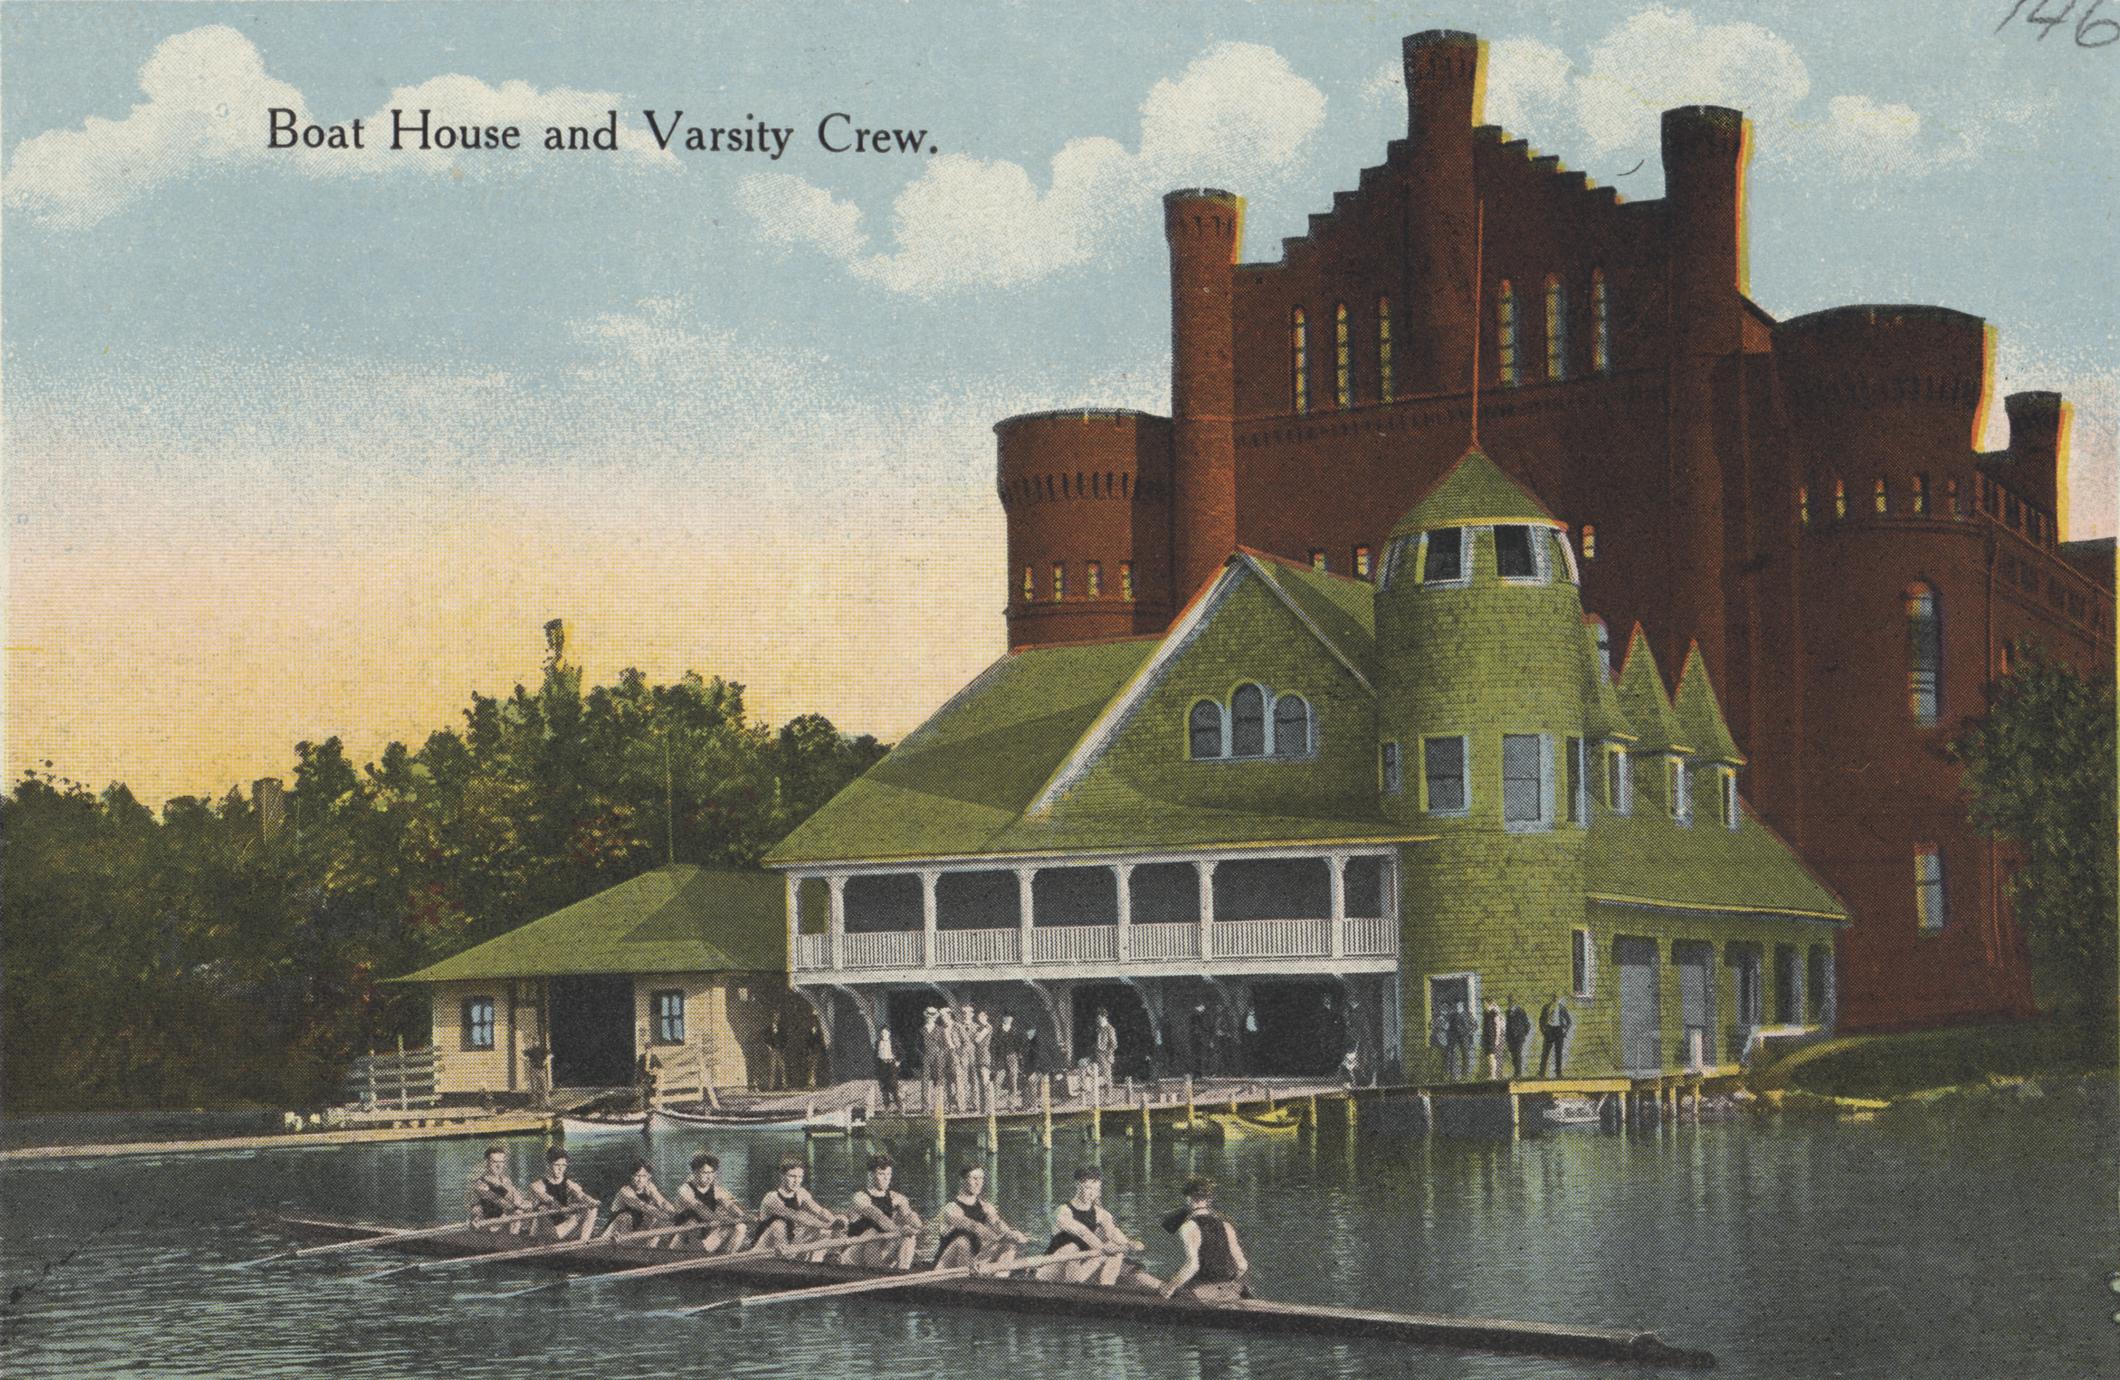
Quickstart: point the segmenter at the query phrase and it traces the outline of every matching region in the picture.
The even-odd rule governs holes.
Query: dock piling
[[[1186,1124],[1189,1129],[1195,1124],[1196,1118],[1193,1075],[1189,1073],[1185,1076],[1184,1087],[1184,1093],[1186,1113]]]
[[[1053,1145],[1051,1079],[1047,1078],[1040,1082],[1041,1098],[1041,1144],[1049,1152]]]

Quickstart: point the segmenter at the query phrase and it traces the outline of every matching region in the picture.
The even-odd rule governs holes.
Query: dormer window
[[[1739,826],[1740,813],[1735,770],[1728,767],[1721,767],[1717,771],[1720,811],[1722,822],[1727,829],[1736,830]]]
[[[1465,577],[1464,542],[1467,532],[1466,528],[1447,528],[1426,534],[1423,540],[1421,580],[1424,584],[1460,583]]]
[[[1665,763],[1667,806],[1671,818],[1680,823],[1690,823],[1690,804],[1688,786],[1688,776],[1681,759],[1675,755],[1666,755]]]
[[[1607,746],[1606,757],[1606,806],[1616,814],[1629,815],[1632,807],[1632,784],[1626,749],[1617,744]]]

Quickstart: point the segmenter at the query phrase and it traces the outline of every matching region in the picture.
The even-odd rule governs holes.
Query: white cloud
[[[1834,96],[1828,103],[1827,119],[1816,130],[1815,143],[1820,152],[1843,172],[1856,175],[1905,171],[1921,158],[1922,116],[1912,108],[1900,103],[1882,103],[1863,96]]]
[[[1807,69],[1792,44],[1754,23],[1706,24],[1685,12],[1660,8],[1643,11],[1627,19],[1592,47],[1587,65],[1575,82],[1576,122],[1598,153],[1655,150],[1663,110],[1676,106],[1698,104],[1730,105],[1744,110],[1757,126],[1773,127],[1784,121],[1812,89]]]
[[[1486,121],[1512,130],[1551,129],[1572,118],[1575,88],[1573,63],[1562,50],[1537,40],[1508,39],[1491,42],[1487,54],[1487,92],[1485,112]]]
[[[364,150],[268,149],[268,111],[289,108],[302,123],[317,122],[299,89],[268,74],[256,45],[235,29],[217,24],[177,34],[159,44],[139,71],[142,100],[118,121],[90,116],[80,127],[36,134],[19,144],[4,177],[4,203],[55,225],[74,229],[101,220],[155,188],[212,167],[269,165],[316,177],[375,174],[392,168],[475,174],[531,167],[540,156],[535,147],[547,125],[602,125],[618,100],[612,94],[563,88],[540,89],[515,80],[495,86],[467,76],[446,75],[394,90],[378,112],[364,117]],[[434,121],[468,125],[517,124],[528,147],[520,153],[470,154],[387,150],[391,110],[432,110]],[[674,156],[657,148],[644,132],[621,123],[618,151],[629,161],[675,163]]]
[[[846,262],[856,274],[896,292],[930,295],[974,287],[1019,285],[1089,260],[1124,226],[1141,223],[1143,208],[1169,186],[1208,184],[1255,192],[1276,185],[1289,172],[1324,117],[1325,96],[1272,49],[1249,43],[1224,43],[1199,56],[1179,76],[1158,81],[1143,101],[1136,149],[1102,136],[1072,139],[1050,161],[1043,188],[1022,164],[955,154],[938,156],[894,199],[889,251],[871,251],[858,207],[790,174],[764,173],[745,178],[737,198],[762,238],[781,245],[808,245]]]
[[[2011,393],[2029,390],[2057,391],[2070,406],[2067,525],[2064,537],[2071,540],[2113,535],[2120,526],[2120,371],[2094,348],[2076,347],[2054,350],[2027,343],[2022,333],[2005,329],[1997,332],[1990,405],[1977,444],[1988,451],[2007,448],[2010,428],[2003,401]]]

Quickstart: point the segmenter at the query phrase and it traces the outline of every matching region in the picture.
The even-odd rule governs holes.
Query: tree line
[[[351,1057],[399,1036],[426,1042],[428,997],[384,983],[635,875],[666,859],[724,867],[752,867],[770,846],[884,754],[874,737],[844,735],[825,717],[807,713],[774,728],[747,715],[743,685],[690,673],[670,684],[651,684],[637,669],[583,693],[580,672],[553,655],[538,687],[501,698],[473,694],[460,728],[435,731],[416,750],[392,741],[374,762],[356,767],[337,738],[295,744],[292,784],[282,796],[176,797],[154,813],[120,783],[97,792],[46,769],[28,771],[0,805],[6,919],[0,930],[0,1043],[10,1107],[180,1106],[248,1101],[300,1106],[330,1096]]]

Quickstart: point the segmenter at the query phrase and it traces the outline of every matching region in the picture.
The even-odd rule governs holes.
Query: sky
[[[1677,103],[1735,104],[1752,118],[1750,294],[1778,318],[1852,302],[1940,303],[1984,316],[1997,329],[1996,392],[2057,387],[2076,405],[2069,537],[2113,533],[2120,307],[2112,287],[2120,29],[2031,26],[2003,0],[1879,0],[1869,4],[1069,3],[49,5],[0,5],[0,354],[6,525],[5,771],[41,768],[157,801],[290,772],[295,741],[339,734],[359,761],[453,723],[470,698],[537,677],[544,621],[559,617],[592,684],[631,664],[662,680],[691,669],[740,681],[768,719],[817,710],[845,729],[899,737],[1005,648],[1006,555],[990,426],[1011,413],[1082,405],[1168,410],[1168,289],[1157,197],[1172,186],[1218,185],[1247,197],[1245,259],[1268,260],[1405,128],[1400,36],[1450,26],[1489,40],[1486,118],[1635,200],[1661,195],[1656,115]],[[388,150],[392,108],[455,124],[522,127],[528,149]],[[268,148],[272,109],[323,132],[362,120],[365,148]],[[614,149],[544,152],[545,126],[597,128],[619,111]],[[857,129],[900,129],[911,148],[834,152]],[[671,127],[726,131],[721,152],[656,142]],[[2007,442],[1998,406],[1982,445]]]

